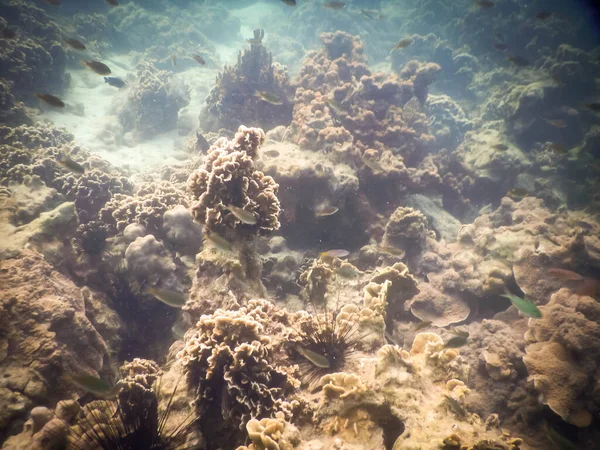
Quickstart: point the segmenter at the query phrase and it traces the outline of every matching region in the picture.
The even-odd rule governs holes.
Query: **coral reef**
[[[138,65],[136,82],[128,88],[127,97],[124,103],[118,106],[116,113],[121,125],[126,132],[132,132],[135,140],[142,140],[150,138],[157,134],[169,131],[177,126],[178,112],[189,103],[190,97],[189,88],[182,82],[174,78],[169,72],[157,69],[150,63],[145,62]]]
[[[543,319],[536,321],[531,321],[529,330],[526,335],[528,344],[525,350],[527,354],[523,359],[535,387],[543,396],[543,402],[566,421],[580,427],[587,427],[600,407],[597,397],[588,395],[595,390],[597,382],[594,378],[598,370],[598,342],[600,338],[600,306],[594,298],[575,295],[568,289],[564,288],[554,294],[546,305],[542,307]]]
[[[271,327],[274,307],[266,301],[252,300],[248,305],[237,310],[217,310],[214,314],[202,316],[196,326],[186,334],[185,347],[176,355],[187,375],[188,386],[196,394],[196,407],[199,414],[205,417],[202,432],[209,443],[217,439],[222,445],[223,439],[234,444],[240,437],[239,431],[249,424],[250,419],[263,419],[281,411],[286,419],[291,417],[295,403],[286,400],[286,395],[292,392],[297,383],[284,368],[272,362],[277,348],[266,332]]]
[[[206,106],[200,117],[200,127],[208,131],[214,131],[224,128],[232,131],[247,123],[253,123],[267,131],[279,125],[288,125],[291,119],[293,106],[287,98],[293,94],[286,68],[273,61],[272,56],[262,43],[265,30],[255,30],[254,37],[249,49],[239,53],[237,62],[235,66],[226,66],[218,76],[212,89],[206,101]],[[261,93],[265,93],[269,96],[266,101]]]

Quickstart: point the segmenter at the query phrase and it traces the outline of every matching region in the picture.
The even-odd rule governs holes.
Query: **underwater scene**
[[[588,0],[0,0],[0,449],[15,450],[600,450],[600,8]]]

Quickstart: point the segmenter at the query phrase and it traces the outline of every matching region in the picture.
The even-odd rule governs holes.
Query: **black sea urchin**
[[[159,410],[158,399],[154,391],[139,389],[128,390],[122,391],[116,401],[95,401],[85,406],[75,425],[69,428],[67,450],[179,450],[197,448],[194,439],[190,439],[193,429],[195,414],[190,414],[175,427],[167,426],[172,410],[173,402],[177,387],[169,396],[165,409]]]
[[[302,316],[297,330],[298,338],[293,342],[299,366],[302,373],[302,377],[308,384],[312,384],[328,373],[340,372],[348,360],[355,352],[355,346],[360,339],[358,326],[356,322],[358,309],[352,304],[337,313],[330,311]]]

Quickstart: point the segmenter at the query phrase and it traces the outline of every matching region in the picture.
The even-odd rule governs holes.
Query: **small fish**
[[[415,332],[419,331],[428,327],[432,325],[432,321],[421,321],[413,326],[412,329]]]
[[[390,255],[399,257],[403,257],[405,256],[405,252],[401,249],[392,246],[388,246],[378,245],[377,250]]]
[[[60,0],[42,0],[46,3],[52,6],[60,6],[62,3],[62,1]]]
[[[502,42],[496,42],[493,44],[494,48],[495,48],[500,51],[506,51],[508,48],[506,44]]]
[[[182,323],[178,321],[171,328],[171,330],[176,337],[181,340],[183,340],[187,331],[187,330],[186,326]]]
[[[494,7],[495,5],[495,3],[493,1],[489,0],[478,0],[474,2],[475,6],[476,6],[481,9],[489,9]]]
[[[443,394],[451,410],[458,416],[464,416],[465,414],[465,410],[461,403],[453,397],[450,395],[445,393]]]
[[[66,376],[67,380],[78,386],[80,388],[98,396],[106,398],[114,396],[120,388],[119,384],[113,386],[99,378],[91,375],[83,374],[82,375]]]
[[[280,156],[280,152],[276,150],[266,150],[268,151],[264,151],[263,154],[271,158],[275,158]]]
[[[453,335],[467,338],[469,336],[469,332],[466,332],[468,331],[457,328],[451,328],[450,332],[453,334]]]
[[[463,346],[467,343],[469,335],[468,331],[465,334],[461,335],[456,335],[454,336],[445,343],[444,347],[445,349],[452,348],[459,348]]]
[[[535,19],[543,21],[549,19],[551,16],[552,18],[553,13],[549,11],[541,11],[537,13],[536,12]]]
[[[551,268],[547,270],[550,275],[561,280],[568,281],[583,281],[584,277],[572,271],[564,269],[556,268]]]
[[[559,111],[568,115],[568,116],[575,117],[579,116],[579,112],[574,108],[566,105],[559,108],[558,107],[558,111]]]
[[[264,91],[256,90],[253,95],[263,101],[264,101],[273,105],[282,105],[283,102],[279,96],[273,93],[268,92]]]
[[[177,63],[177,56],[174,54],[173,53],[170,57],[172,64],[173,67],[176,67]]]
[[[212,232],[207,232],[205,235],[207,240],[208,240],[218,249],[225,252],[233,252],[233,245],[227,240],[216,233]]]
[[[346,5],[344,2],[340,1],[330,1],[325,3],[322,5],[326,8],[336,10],[342,9],[346,7]]]
[[[334,206],[324,205],[315,209],[315,216],[318,217],[325,217],[333,215],[339,211],[339,208],[338,208]]]
[[[334,114],[338,116],[344,114],[344,109],[341,103],[338,101],[332,98],[327,97],[324,100],[325,103]]]
[[[320,253],[320,257],[323,258],[342,258],[347,257],[350,253],[349,251],[342,249],[331,249]]]
[[[392,51],[393,51],[406,48],[407,47],[408,47],[414,43],[414,40],[411,38],[407,37],[399,41],[395,46]]]
[[[296,0],[281,0],[281,2],[289,6],[296,6]]]
[[[65,104],[62,100],[57,97],[50,94],[45,94],[36,93],[35,95],[41,100],[45,103],[53,107],[60,108],[64,108]]]
[[[508,56],[508,60],[514,64],[519,67],[525,67],[530,65],[530,64],[528,60],[524,58],[519,56],[511,55],[512,56]]]
[[[191,57],[193,59],[201,65],[205,65],[206,63],[206,62],[200,55],[196,54],[192,54]]]
[[[59,165],[66,169],[70,170],[72,172],[79,174],[85,174],[85,168],[80,164],[74,161],[70,156],[66,155],[61,155],[56,160]]]
[[[478,212],[478,215],[482,215],[490,213],[493,211],[493,205],[494,204],[490,203],[481,208]]]
[[[160,288],[152,286],[148,286],[145,290],[145,293],[150,295],[169,306],[173,307],[180,308],[186,304],[186,296],[185,296],[179,292],[167,289]]]
[[[524,314],[530,317],[535,318],[541,318],[542,314],[536,305],[526,299],[523,299],[513,294],[507,290],[501,296],[506,298],[510,300],[513,305],[520,311]]]
[[[506,195],[511,198],[519,200],[524,198],[530,195],[530,194],[526,189],[522,188],[514,188],[510,190],[509,190]]]
[[[380,163],[374,160],[368,158],[362,157],[361,158],[363,163],[368,167],[375,173],[379,173],[384,171],[383,167],[380,164]]]
[[[257,219],[255,214],[242,208],[232,205],[226,205],[225,208],[231,212],[234,216],[244,224],[253,225],[257,224]]]
[[[210,144],[207,140],[203,135],[203,134],[197,131],[196,132],[196,148],[200,150],[201,151],[206,151],[210,149]]]
[[[373,20],[381,20],[383,17],[382,13],[378,10],[368,9],[360,9],[359,11],[365,18]]]
[[[505,144],[500,143],[492,146],[495,149],[501,151],[505,151],[509,149],[509,146]]]
[[[118,0],[105,0],[106,3],[112,6],[119,6],[119,4]]]
[[[64,42],[72,48],[78,50],[85,50],[86,46],[80,41],[76,39],[67,38],[63,40],[65,41]]]
[[[126,86],[126,83],[121,78],[114,76],[105,76],[104,79],[105,83],[109,84],[109,85],[120,89]]]
[[[331,364],[327,358],[309,349],[303,347],[299,345],[296,345],[296,349],[300,355],[301,355],[314,365],[320,368],[330,368]]]
[[[600,112],[600,103],[593,102],[591,103],[584,104],[586,105],[584,106],[594,112]]]
[[[348,263],[343,263],[340,267],[336,269],[336,273],[342,277],[345,278],[352,279],[357,278],[360,276],[360,272],[352,265]]]
[[[4,28],[2,31],[2,37],[6,39],[12,39],[16,37],[16,31],[12,29],[8,28]]]
[[[103,63],[98,61],[92,61],[84,60],[83,62],[86,66],[97,74],[100,75],[109,75],[112,73],[109,67]]]
[[[566,127],[567,125],[565,121],[561,119],[544,119],[545,122],[556,128],[557,128],[561,129]]]

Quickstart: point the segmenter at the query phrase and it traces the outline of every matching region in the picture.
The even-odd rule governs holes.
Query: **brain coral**
[[[224,232],[239,226],[241,222],[226,210],[226,205],[234,205],[253,213],[258,217],[256,225],[252,225],[253,229],[262,233],[279,229],[280,225],[278,217],[280,212],[280,204],[276,195],[279,187],[273,178],[256,169],[254,160],[257,156],[259,146],[265,141],[265,133],[260,129],[241,126],[232,141],[220,138],[211,148],[202,168],[192,173],[188,180],[188,188],[196,201],[192,208],[192,213],[196,221],[202,223],[211,231]],[[252,229],[245,225],[245,229]]]

